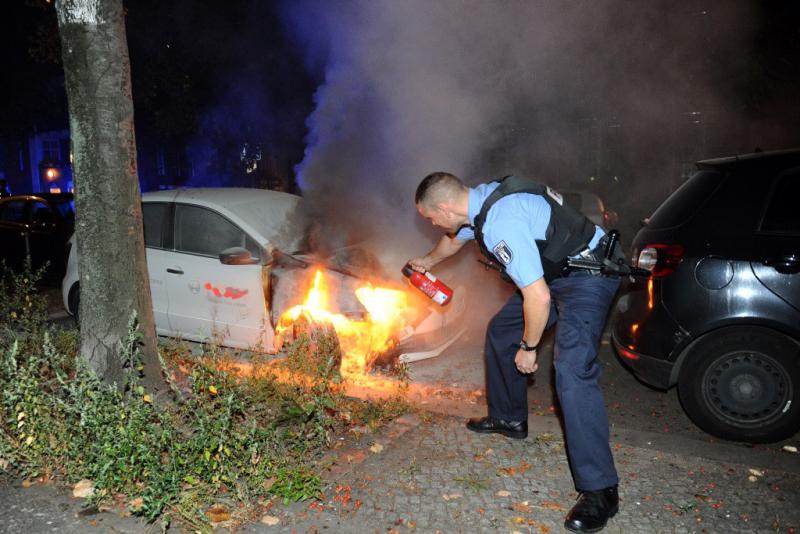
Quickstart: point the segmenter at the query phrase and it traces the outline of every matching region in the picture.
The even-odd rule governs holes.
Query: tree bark
[[[165,389],[158,359],[148,271],[144,246],[141,201],[137,169],[130,68],[122,0],[58,0],[56,4],[65,75],[73,156],[73,172],[75,188],[76,236],[80,275],[80,308],[81,356],[104,381],[121,388],[124,381],[126,356],[119,348],[127,336],[128,324],[133,310],[137,315],[145,376],[143,384],[151,391]]]

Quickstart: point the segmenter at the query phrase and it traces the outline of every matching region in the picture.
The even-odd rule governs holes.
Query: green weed
[[[398,398],[371,404],[344,397],[338,369],[341,356],[334,332],[323,329],[299,336],[287,350],[288,357],[275,369],[306,378],[296,381],[275,380],[266,362],[257,363],[251,376],[244,378],[234,375],[227,353],[218,347],[207,347],[203,354],[195,355],[184,345],[170,343],[160,349],[164,374],[172,396],[157,402],[140,387],[139,337],[132,317],[129,335],[120,348],[127,358],[127,378],[123,392],[99,381],[77,355],[77,331],[53,330],[46,325],[44,308],[35,292],[36,276],[3,274],[0,299],[0,470],[17,477],[55,479],[71,484],[85,478],[94,482],[94,503],[123,502],[134,512],[165,526],[174,520],[193,530],[208,531],[211,527],[204,511],[220,500],[238,503],[235,512],[243,521],[254,502],[274,496],[285,501],[312,499],[319,495],[324,481],[314,471],[336,432],[343,431],[343,422],[351,419],[376,428],[407,409]]]

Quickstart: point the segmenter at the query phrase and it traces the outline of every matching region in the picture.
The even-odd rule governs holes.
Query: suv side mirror
[[[240,247],[233,247],[222,251],[219,255],[219,259],[222,264],[231,265],[251,265],[260,263],[260,259],[254,256],[247,249]]]

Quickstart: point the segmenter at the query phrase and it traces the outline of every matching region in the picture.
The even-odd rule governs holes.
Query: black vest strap
[[[595,224],[577,210],[563,203],[563,199],[557,193],[550,191],[547,186],[527,179],[511,175],[500,179],[500,184],[486,199],[474,221],[475,238],[482,253],[488,260],[495,261],[493,254],[488,250],[484,241],[483,228],[489,211],[496,202],[507,195],[522,193],[541,195],[551,207],[551,215],[544,240],[535,240],[541,256],[546,281],[548,281],[561,276],[566,265],[566,257],[576,255],[588,246],[595,232]]]

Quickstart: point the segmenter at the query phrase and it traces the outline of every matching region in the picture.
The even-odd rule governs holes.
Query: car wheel
[[[694,423],[710,434],[724,439],[757,443],[773,442],[790,437],[800,429],[800,351],[795,343],[783,336],[759,329],[729,331],[701,342],[687,355],[678,384],[679,397],[685,410]]]
[[[79,284],[75,283],[70,289],[68,297],[68,301],[69,311],[75,318],[77,321],[79,318],[79,303],[80,299]]]

